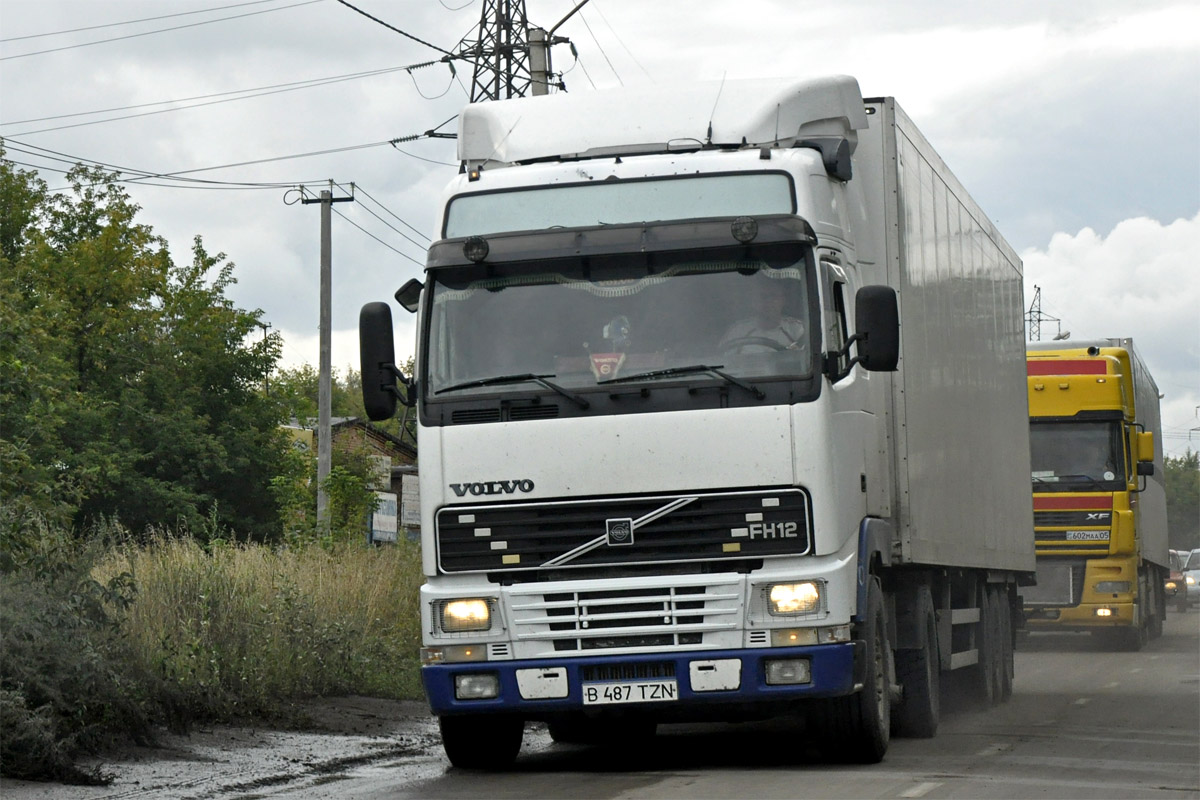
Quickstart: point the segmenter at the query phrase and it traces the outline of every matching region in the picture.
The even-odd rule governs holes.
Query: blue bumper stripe
[[[855,642],[804,647],[706,651],[681,653],[482,662],[431,665],[421,668],[422,681],[433,712],[437,715],[484,712],[522,712],[537,714],[576,710],[583,707],[580,675],[582,667],[674,663],[679,696],[676,702],[644,704],[640,707],[717,704],[722,703],[769,703],[811,697],[841,696],[854,690]],[[690,662],[735,658],[741,661],[741,686],[735,690],[694,692],[690,684]],[[566,668],[569,692],[565,698],[526,700],[521,697],[516,678],[517,669]],[[764,662],[769,659],[810,658],[812,681],[801,685],[766,685]],[[494,699],[461,701],[454,698],[454,675],[484,673],[499,674],[500,696]]]

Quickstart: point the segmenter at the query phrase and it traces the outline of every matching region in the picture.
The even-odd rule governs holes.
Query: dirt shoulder
[[[108,754],[93,762],[114,778],[109,786],[83,787],[0,779],[0,795],[7,800],[91,800],[95,798],[169,797],[182,799],[214,799],[249,795],[278,794],[315,787],[343,770],[372,763],[401,760],[441,749],[436,721],[423,702],[390,701],[364,697],[321,698],[296,704],[293,724],[286,726],[227,725],[198,726],[186,735],[162,733],[155,747],[132,747]]]

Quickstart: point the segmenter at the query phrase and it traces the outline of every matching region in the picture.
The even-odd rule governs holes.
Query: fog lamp
[[[820,589],[818,583],[811,581],[799,582],[801,583],[777,584],[768,587],[767,592],[769,613],[777,616],[791,616],[811,613],[818,610],[820,606]]]
[[[478,673],[455,675],[455,697],[459,700],[475,700],[496,698],[499,694],[499,676],[494,673]]]
[[[472,631],[485,631],[491,627],[490,610],[491,603],[488,599],[475,598],[446,601],[441,603],[439,617],[441,631],[449,633]]]
[[[1127,581],[1103,581],[1095,584],[1095,591],[1099,593],[1122,593],[1131,591],[1131,582]]]
[[[811,683],[811,673],[809,659],[773,659],[765,661],[766,681],[767,685],[790,685]]]

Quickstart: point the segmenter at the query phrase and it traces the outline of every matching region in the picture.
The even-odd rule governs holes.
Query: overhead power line
[[[336,0],[341,4],[377,23],[401,35],[453,58],[459,58],[460,56],[395,27],[388,23],[358,8],[345,0]]]
[[[237,19],[285,10],[318,3],[325,0],[306,0],[290,5],[256,11],[209,20],[115,37],[42,50],[0,57],[0,61],[4,61],[79,48],[135,38],[210,24],[217,22]]]
[[[440,63],[435,60],[400,66],[330,77],[313,79],[241,90],[235,90],[174,100],[160,101],[129,106],[8,122],[0,122],[0,126],[9,126],[58,119],[142,108],[170,103],[190,103],[174,107],[49,127],[32,130],[22,131],[18,135],[28,135],[160,114],[255,98],[316,87],[403,71],[410,72]],[[225,99],[208,100],[204,102],[190,102],[214,97]],[[235,94],[242,95],[237,97],[228,97]]]
[[[227,9],[261,4],[271,2],[277,2],[277,0],[252,0],[249,2],[245,2],[229,5],[163,15],[119,22],[109,23],[64,30],[4,38],[0,38],[0,43],[33,39],[119,26],[205,13],[210,13]]]

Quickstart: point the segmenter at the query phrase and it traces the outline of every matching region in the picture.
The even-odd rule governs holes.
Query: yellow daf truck
[[[1030,343],[1027,348],[1027,375],[1031,438],[1031,467],[1038,586],[1022,590],[1028,629],[1088,631],[1109,639],[1112,645],[1137,651],[1150,638],[1160,636],[1166,607],[1164,584],[1169,568],[1159,394],[1155,383],[1129,338],[1114,338],[1063,346],[1062,342]]]

